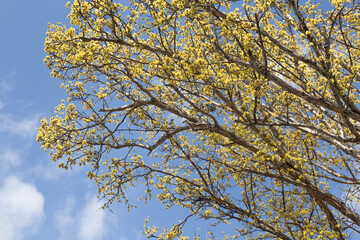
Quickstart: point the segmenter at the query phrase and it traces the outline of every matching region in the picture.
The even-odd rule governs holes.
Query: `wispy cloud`
[[[13,103],[22,99],[6,99],[9,92],[11,92],[13,88],[13,83],[17,74],[16,70],[11,72],[1,77],[0,75],[0,110],[2,110],[0,113],[0,132],[23,137],[34,137],[36,131],[36,127],[39,123],[40,115],[33,115],[24,117],[22,113],[24,109],[24,104],[17,106]],[[14,114],[4,113],[3,111],[10,101],[12,107],[11,112],[16,113]]]
[[[85,200],[85,204],[80,204],[83,208],[79,207],[79,202],[75,201],[75,199],[72,195],[71,197],[66,198],[65,205],[60,208],[55,212],[54,219],[55,224],[60,234],[58,240],[71,240],[75,239],[84,240],[97,240],[106,239],[107,228],[106,225],[109,224],[107,217],[106,212],[101,209],[102,203],[97,201],[96,197],[87,198],[87,200]]]
[[[56,227],[60,233],[60,238],[57,240],[63,240],[72,239],[74,228],[75,221],[74,216],[74,211],[75,201],[73,197],[68,197],[65,202],[65,205],[60,209],[55,212],[54,219]]]
[[[34,137],[36,132],[36,127],[39,123],[39,119],[40,117],[36,115],[22,119],[16,119],[12,116],[8,114],[0,114],[0,132],[4,132],[9,134],[11,135],[15,135],[23,137]]]
[[[12,167],[16,167],[20,165],[21,163],[21,152],[11,147],[1,147],[0,150],[0,162],[2,167],[0,171],[0,172],[7,171]]]
[[[72,173],[73,175],[74,171],[67,171],[58,167],[56,163],[52,162],[49,158],[45,159],[48,161],[42,161],[38,159],[37,160],[38,164],[28,170],[27,172],[38,178],[45,180],[58,180],[62,177],[69,177]]]
[[[102,239],[106,231],[104,222],[105,218],[105,212],[101,210],[102,203],[98,202],[96,198],[91,198],[87,203],[84,208],[81,215],[80,220],[80,228],[79,235],[78,235],[80,240],[91,240]]]
[[[2,240],[19,240],[24,238],[28,234],[33,233],[42,222],[44,215],[44,196],[38,191],[34,185],[20,181],[17,177],[7,177],[0,189],[0,235]]]
[[[1,77],[0,82],[0,97],[2,97],[6,96],[9,91],[12,90],[13,86],[13,82],[17,74],[18,73],[14,70],[12,70],[12,71],[4,76]]]

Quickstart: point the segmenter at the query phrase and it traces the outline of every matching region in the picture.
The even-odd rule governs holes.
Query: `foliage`
[[[68,28],[62,24],[50,25],[45,43],[47,55],[45,62],[52,71],[52,76],[61,80],[69,98],[58,106],[53,117],[42,120],[37,139],[59,165],[66,169],[76,164],[89,166],[88,177],[95,181],[99,189],[99,196],[108,200],[106,207],[116,201],[123,201],[131,207],[126,191],[138,184],[147,186],[143,197],[146,203],[155,192],[157,199],[169,209],[177,205],[189,210],[189,217],[216,220],[217,224],[231,223],[235,230],[234,235],[225,235],[224,239],[237,238],[244,235],[251,239],[350,239],[353,233],[359,233],[360,217],[355,208],[359,202],[360,82],[359,72],[360,68],[360,6],[358,1],[342,0],[318,1],[273,0],[131,0],[128,7],[111,0],[76,0],[71,6],[69,17],[72,27]],[[162,231],[147,226],[143,233],[159,239],[187,239],[182,230],[187,218],[180,223]]]

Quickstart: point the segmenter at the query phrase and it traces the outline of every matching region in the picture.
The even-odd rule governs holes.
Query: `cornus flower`
[[[37,139],[63,169],[78,164],[88,169],[88,177],[97,183],[100,198],[106,199],[105,208],[119,200],[132,208],[133,204],[126,191],[142,183],[146,189],[140,200],[146,203],[154,197],[170,212],[175,205],[188,210],[188,216],[169,226],[149,226],[147,218],[143,233],[149,238],[166,239],[189,239],[195,234],[184,231],[188,218],[202,219],[212,225],[231,224],[233,231],[221,233],[210,230],[207,236],[234,239],[245,236],[251,239],[350,239],[360,233],[360,216],[355,207],[360,203],[359,187],[360,99],[360,42],[359,38],[360,8],[358,1],[333,0],[329,1],[259,0],[255,1],[203,0],[186,1],[146,0],[130,0],[127,7],[110,0],[76,0],[71,6],[69,17],[72,26],[49,25],[45,46],[47,56],[44,61],[52,71],[52,75],[60,80],[68,96],[67,103],[60,103],[51,119],[42,119]],[[197,234],[193,239],[205,239]]]

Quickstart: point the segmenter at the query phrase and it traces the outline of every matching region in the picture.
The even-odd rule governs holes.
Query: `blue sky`
[[[44,45],[48,23],[54,23],[58,22],[67,23],[67,16],[69,9],[65,8],[66,0],[51,1],[47,0],[15,0],[7,1],[3,0],[0,19],[0,150],[0,235],[2,240],[105,240],[127,240],[146,239],[143,235],[138,234],[142,231],[145,218],[150,215],[149,225],[167,226],[177,222],[183,213],[178,210],[174,214],[170,214],[164,210],[165,207],[155,203],[137,208],[128,213],[126,206],[117,203],[111,207],[114,212],[99,210],[102,203],[96,200],[97,189],[94,183],[86,178],[86,169],[78,168],[68,171],[58,169],[56,163],[52,163],[49,156],[41,149],[39,144],[35,141],[37,128],[41,119],[52,115],[54,107],[67,97],[60,88],[60,82],[50,77],[50,72],[43,62],[45,56]],[[192,236],[197,230],[200,222],[196,220],[187,225],[186,229]],[[140,188],[129,191],[131,197],[137,199],[144,189]]]
[[[0,235],[2,240],[41,239],[71,240],[75,239],[84,240],[114,239],[118,240],[135,239],[145,239],[139,233],[142,229],[145,217],[150,214],[149,208],[140,208],[128,213],[126,207],[119,204],[113,207],[114,214],[107,211],[98,210],[101,205],[96,199],[97,190],[93,183],[86,179],[85,169],[75,169],[68,171],[58,169],[55,163],[51,163],[49,157],[35,140],[36,130],[42,117],[49,117],[55,107],[65,96],[59,87],[59,83],[56,79],[50,78],[50,72],[42,62],[45,55],[44,48],[44,41],[48,23],[67,22],[66,16],[69,9],[64,8],[67,1],[61,0],[52,1],[46,0],[14,0],[10,1],[2,1],[2,11],[0,17],[0,145]]]
[[[112,205],[113,212],[100,210],[102,203],[96,200],[97,189],[94,183],[86,178],[86,169],[78,168],[68,171],[58,169],[55,163],[51,163],[50,158],[35,140],[37,128],[41,118],[51,116],[55,106],[59,104],[66,96],[61,90],[59,81],[50,77],[50,72],[43,62],[45,56],[44,43],[48,22],[53,23],[59,22],[66,23],[69,9],[65,8],[66,0],[1,0],[2,13],[0,15],[0,236],[1,240],[128,240],[146,239],[143,235],[138,234],[143,230],[144,219],[150,215],[150,225],[157,224],[163,226],[178,222],[181,209],[170,214],[164,210],[165,207],[155,203],[145,206],[140,206],[128,213],[126,206],[119,204]],[[186,228],[190,236],[195,232],[201,223],[195,219]],[[140,188],[128,191],[132,198],[138,198],[144,189]]]

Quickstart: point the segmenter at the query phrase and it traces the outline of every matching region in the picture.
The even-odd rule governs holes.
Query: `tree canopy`
[[[67,169],[74,165],[81,165],[88,169],[88,177],[97,183],[100,198],[107,199],[105,207],[119,200],[131,207],[133,203],[127,196],[126,190],[142,184],[146,189],[142,197],[145,203],[154,196],[170,210],[175,205],[188,210],[188,216],[234,226],[234,232],[219,237],[230,239],[245,236],[250,239],[350,239],[360,232],[359,202],[360,172],[360,98],[360,6],[357,0],[302,1],[292,0],[131,0],[125,6],[114,0],[74,0],[69,16],[71,27],[59,24],[49,25],[45,46],[47,56],[44,61],[52,71],[51,75],[61,80],[68,97],[56,109],[52,118],[41,120],[37,139],[61,167]],[[166,228],[146,227],[143,232],[148,238],[167,239],[189,239],[182,230],[187,218]]]

